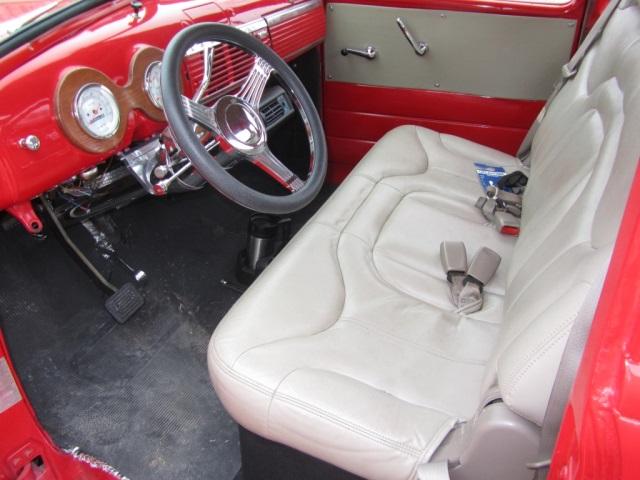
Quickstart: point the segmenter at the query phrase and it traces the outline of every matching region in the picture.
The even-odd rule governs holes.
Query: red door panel
[[[443,133],[457,135],[489,146],[508,153],[515,153],[525,134],[544,103],[540,101],[508,100],[445,92],[370,86],[335,82],[325,82],[324,116],[331,166],[328,179],[332,182],[339,182],[382,135],[393,128],[407,123],[430,128]]]
[[[376,141],[388,131],[400,125],[413,124],[433,129],[440,132],[460,136],[510,154],[515,154],[529,127],[545,102],[540,100],[508,99],[442,91],[367,85],[335,81],[325,77],[323,111],[330,159],[329,182],[339,183]],[[387,7],[418,8],[429,10],[443,10],[512,15],[574,19],[577,25],[573,49],[576,45],[585,4],[583,0],[579,0],[560,5],[514,1],[470,0],[364,0],[349,1],[339,0],[333,3],[346,3]]]

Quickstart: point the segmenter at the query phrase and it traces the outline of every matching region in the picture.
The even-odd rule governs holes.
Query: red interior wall
[[[463,137],[508,153],[514,154],[544,102],[536,101],[496,99],[471,95],[423,90],[368,86],[336,82],[324,82],[324,118],[330,159],[329,182],[336,183],[341,181],[376,141],[388,131],[400,125],[412,124]]]
[[[640,168],[636,173],[599,304],[558,438],[548,480],[577,480],[600,479],[635,480],[640,478],[640,457],[637,452],[640,441],[640,330],[639,326],[640,312],[640,233]]]

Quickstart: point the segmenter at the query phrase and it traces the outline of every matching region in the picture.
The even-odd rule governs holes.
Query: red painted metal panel
[[[338,183],[360,159],[363,153],[386,132],[399,125],[412,124],[427,127],[441,132],[460,136],[508,153],[514,154],[544,102],[536,101],[500,99],[463,94],[413,89],[403,89],[362,85],[328,81],[324,86],[324,118],[328,141],[330,157],[329,180]]]
[[[322,41],[325,36],[326,26],[324,9],[321,4],[319,7],[304,13],[297,17],[285,21],[269,28],[273,49],[282,57],[286,60],[290,60],[299,54]]]
[[[366,141],[346,138],[327,136],[328,154],[330,161],[327,177],[328,182],[334,184],[340,183],[349,173],[354,165],[353,159],[361,159],[373,145],[374,141]]]
[[[0,403],[0,480],[16,479],[28,466],[33,458],[40,456],[44,463],[44,474],[40,477],[25,476],[24,478],[34,478],[68,480],[113,480],[117,478],[100,468],[92,466],[57,448],[39,424],[9,358],[2,331],[0,329],[0,362],[7,367],[13,381],[8,382],[4,381],[0,382],[0,398],[4,399],[11,395],[11,406],[5,409],[7,404]]]
[[[527,129],[543,105],[542,101],[515,100],[483,97],[467,94],[404,88],[381,87],[328,81],[325,86],[325,104],[327,108],[348,111],[450,121]]]
[[[187,2],[172,2],[166,3],[144,2],[145,11],[140,20],[133,20],[128,2],[118,2],[116,7],[91,12],[77,20],[83,30],[77,31],[78,25],[64,27],[69,37],[45,36],[30,45],[41,53],[18,66],[14,62],[19,52],[0,59],[0,71],[9,72],[0,79],[0,133],[4,141],[0,144],[0,163],[3,173],[0,177],[0,209],[27,200],[87,167],[95,164],[137,139],[141,139],[162,128],[163,124],[155,122],[139,112],[132,112],[127,120],[127,130],[122,145],[103,155],[92,154],[78,148],[69,141],[59,126],[55,117],[54,94],[58,81],[67,69],[74,66],[86,66],[99,69],[121,86],[127,81],[132,54],[143,44],[164,48],[172,37],[182,28],[192,22],[182,10],[203,3],[202,0],[192,0]],[[19,139],[30,134],[37,135],[42,143],[39,151],[33,152],[20,148]],[[210,3],[208,14],[200,20],[227,20],[216,4]],[[86,16],[91,19],[90,27],[80,22]]]
[[[331,0],[331,3],[352,3],[364,5],[441,10],[473,12],[499,14],[523,16],[532,16],[579,19],[584,9],[585,0],[577,0],[554,4],[547,2],[543,2],[512,0],[382,0]]]
[[[120,85],[126,83],[131,56],[139,46],[148,45],[164,48],[179,30],[194,22],[212,21],[244,23],[292,5],[282,0],[230,0],[224,2],[225,11],[209,0],[170,0],[145,2],[141,19],[135,20],[128,0],[116,0],[78,17],[0,59],[0,134],[4,140],[0,143],[0,210],[15,204],[28,201],[35,196],[128,146],[132,141],[143,139],[163,128],[164,124],[153,121],[140,112],[134,111],[127,120],[127,129],[122,143],[109,152],[99,155],[88,153],[69,142],[55,119],[53,98],[56,85],[66,69],[75,66],[86,66],[100,70]],[[321,41],[324,36],[324,9],[317,8],[274,28],[281,53],[290,56]],[[218,63],[213,89],[220,88],[222,79],[241,76],[247,65],[243,63],[227,68]],[[42,146],[36,153],[19,148],[19,140],[29,134],[38,135]],[[228,63],[240,59],[223,54]],[[293,38],[291,32],[299,28],[300,36]]]
[[[252,67],[253,63],[253,56],[238,48],[228,45],[221,44],[215,47],[215,52],[213,66],[211,76],[212,80],[201,101],[206,104],[212,105],[216,99],[225,94],[231,93],[239,89],[243,83]],[[197,53],[189,57],[185,62],[187,70],[193,91],[197,89],[200,84],[203,77],[203,72],[202,53]],[[266,38],[264,44],[271,45],[270,39]]]
[[[634,480],[640,477],[640,457],[637,452],[640,441],[640,284],[640,170],[636,173],[609,270],[584,355],[569,402],[554,454],[549,480],[576,480],[599,479]]]

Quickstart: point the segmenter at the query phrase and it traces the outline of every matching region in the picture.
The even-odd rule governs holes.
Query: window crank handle
[[[368,45],[365,50],[362,50],[350,48],[343,48],[340,53],[344,56],[351,54],[363,57],[371,60],[375,59],[377,55],[377,51],[375,47]]]
[[[417,55],[422,56],[426,54],[429,49],[428,43],[421,41],[417,41],[413,36],[407,27],[404,21],[400,16],[396,20],[398,26],[413,49]]]

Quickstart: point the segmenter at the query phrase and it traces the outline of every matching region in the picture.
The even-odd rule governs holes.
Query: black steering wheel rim
[[[301,209],[312,201],[322,188],[327,171],[327,149],[325,136],[319,115],[308,93],[297,76],[285,62],[272,50],[254,37],[234,27],[216,23],[201,23],[184,28],[170,42],[164,54],[161,75],[161,89],[165,114],[176,142],[199,172],[212,186],[229,199],[253,211],[272,214],[286,214]],[[260,192],[246,185],[235,178],[207,152],[195,133],[192,122],[188,117],[182,102],[181,87],[181,68],[186,51],[194,44],[217,41],[236,46],[265,60],[277,73],[282,87],[286,90],[305,122],[308,135],[310,139],[310,164],[309,175],[301,188],[286,195],[271,195]]]

